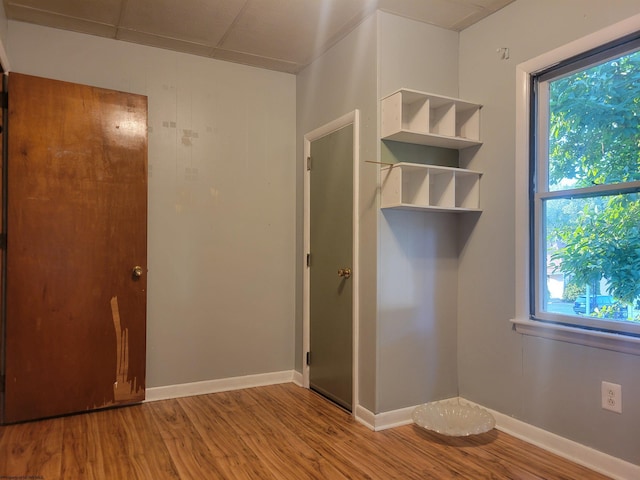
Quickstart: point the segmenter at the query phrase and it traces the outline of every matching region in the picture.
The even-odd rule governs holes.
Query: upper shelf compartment
[[[461,150],[468,147],[480,145],[480,113],[481,105],[447,97],[406,89],[401,89],[381,100],[381,139],[386,140],[392,140],[401,142],[434,146]]]

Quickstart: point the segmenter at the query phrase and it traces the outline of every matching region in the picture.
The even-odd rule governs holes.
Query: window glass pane
[[[640,322],[640,197],[638,193],[567,199],[543,199],[544,257],[546,286],[541,293],[544,311],[569,315]]]
[[[548,190],[554,191],[640,180],[640,51],[636,51],[549,82],[548,157]]]

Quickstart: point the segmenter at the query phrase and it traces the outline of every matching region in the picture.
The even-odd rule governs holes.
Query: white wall
[[[460,33],[460,95],[483,104],[482,117],[482,147],[470,162],[470,167],[484,172],[482,179],[482,204],[484,211],[475,225],[469,222],[461,224],[461,238],[469,238],[461,248],[459,264],[458,332],[459,384],[461,396],[565,437],[639,465],[640,453],[637,436],[640,425],[640,357],[532,337],[524,337],[514,332],[509,321],[515,315],[515,195],[527,195],[525,191],[515,191],[515,66],[520,63],[634,14],[640,13],[640,2],[633,0],[606,2],[599,0],[519,0]],[[600,406],[600,385],[603,380],[622,384],[624,413],[620,415],[602,410]],[[510,60],[501,60],[496,49],[509,47]]]
[[[13,71],[147,95],[149,99],[148,329],[147,386],[152,387],[294,369],[295,265],[295,113],[295,76],[91,36],[9,21],[7,46]]]
[[[390,14],[379,12],[380,35],[379,40],[379,95],[383,97],[401,88],[411,88],[436,94],[454,97],[458,97],[458,33]]]
[[[378,290],[378,354],[377,413],[389,411],[457,395],[456,319],[457,315],[457,215],[451,214],[384,210],[379,213]],[[385,13],[379,13],[379,99],[402,87],[453,97],[458,95],[458,33]],[[434,149],[425,149],[425,157],[418,160],[428,163],[438,163]]]
[[[302,286],[303,258],[303,162],[303,138],[305,134],[356,109],[360,110],[360,209],[359,213],[360,241],[360,261],[357,266],[360,284],[359,401],[360,405],[371,411],[375,409],[376,339],[376,299],[377,205],[377,166],[363,162],[377,159],[376,58],[376,18],[373,14],[347,36],[300,73],[297,77],[298,166],[297,183],[300,187],[297,193],[298,215],[298,293],[296,347],[297,370],[301,371],[302,347]]]

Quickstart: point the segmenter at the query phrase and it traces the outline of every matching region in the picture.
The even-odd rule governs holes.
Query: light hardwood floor
[[[0,478],[10,477],[53,479],[178,479],[418,479],[604,479],[604,477],[496,430],[480,435],[464,438],[452,438],[430,433],[411,425],[374,433],[353,420],[351,416],[311,391],[289,384],[272,386],[162,401],[53,419],[0,427]]]

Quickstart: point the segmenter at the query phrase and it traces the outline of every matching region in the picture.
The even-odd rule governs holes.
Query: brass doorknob
[[[132,274],[133,278],[137,278],[136,279],[141,277],[143,273],[143,270],[141,266],[135,266],[132,271]]]
[[[339,277],[343,277],[346,279],[350,278],[352,272],[350,268],[346,268],[342,269],[339,269],[338,271],[338,275]]]

